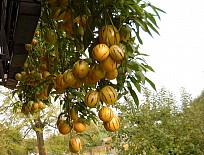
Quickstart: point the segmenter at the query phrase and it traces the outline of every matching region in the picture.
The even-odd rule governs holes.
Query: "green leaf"
[[[153,72],[155,72],[153,68],[152,67],[148,65],[142,64],[145,68]]]
[[[146,12],[145,13],[146,16],[152,23],[153,24],[158,28],[158,26],[154,17],[153,18],[153,14]]]
[[[140,92],[141,94],[141,87],[139,83],[139,81],[137,81],[134,77],[130,77],[131,82],[132,82],[137,89],[139,93]]]
[[[154,83],[149,79],[146,77],[145,76],[145,80],[150,84],[152,88],[156,91],[156,87]]]
[[[147,22],[147,24],[153,31],[159,35],[160,35],[156,28],[149,22]]]
[[[136,71],[140,71],[140,64],[136,61],[132,62],[127,62],[127,67],[132,70]]]
[[[137,31],[136,34],[138,40],[140,44],[143,44],[143,42],[139,34],[139,31]]]
[[[128,89],[130,93],[133,98],[134,101],[137,107],[139,106],[139,101],[137,96],[134,90],[133,90],[131,85],[129,81],[127,81]]]
[[[161,19],[159,13],[158,14],[157,10],[161,12],[166,13],[166,12],[156,7],[149,3],[149,5],[153,10],[156,14],[159,19]]]

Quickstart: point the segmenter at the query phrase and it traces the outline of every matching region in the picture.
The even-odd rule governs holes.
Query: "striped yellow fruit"
[[[77,121],[74,121],[73,126],[73,128],[76,132],[81,133],[86,129],[86,125],[85,122],[79,120],[75,120]]]
[[[91,108],[97,107],[96,106],[99,102],[100,99],[99,94],[97,91],[91,90],[90,91],[86,93],[84,103],[85,101],[85,105]]]
[[[117,45],[112,45],[110,48],[110,55],[114,60],[119,61],[123,59],[124,57],[124,50]]]
[[[102,61],[106,59],[108,57],[109,53],[109,47],[105,44],[100,44],[96,45],[93,49],[92,53],[94,58],[98,61]]]
[[[68,122],[65,120],[63,120],[59,122],[58,127],[59,132],[64,135],[69,134],[71,132],[72,128]]]
[[[101,69],[99,64],[95,64],[92,68],[91,70],[93,71],[91,73],[93,74],[91,75],[93,79],[95,79],[99,81],[101,79],[105,77],[105,71]]]
[[[112,56],[108,56],[105,60],[100,63],[100,65],[101,69],[102,69],[107,72],[110,72],[114,70],[115,68],[116,70],[117,64],[115,60],[110,57]]]
[[[111,121],[114,116],[114,114],[111,108],[105,106],[103,107],[99,110],[98,115],[101,121],[102,120],[103,122],[107,122]]]
[[[80,151],[82,147],[81,140],[80,139],[75,137],[76,138],[71,138],[69,142],[69,146],[70,152],[75,153],[81,152]]]
[[[99,93],[100,99],[107,104],[110,104],[111,105],[115,103],[117,99],[117,93],[115,89],[111,86],[106,86],[102,88]]]
[[[74,75],[72,69],[67,69],[63,74],[63,81],[70,86],[74,84],[77,80],[77,79]]]
[[[116,69],[110,72],[106,72],[105,76],[108,80],[112,80],[116,78],[118,75],[118,70]]]
[[[119,32],[115,26],[111,25],[107,25],[103,26],[100,30],[99,35],[99,42],[105,44],[110,47],[112,45],[121,43],[120,42],[120,36]]]
[[[77,63],[76,61],[73,67],[73,72],[76,77],[81,78],[85,77],[88,73],[89,71],[89,65],[86,61],[82,60],[78,60]]]
[[[103,122],[105,123],[103,124],[105,129],[108,131],[113,132],[119,129],[120,125],[120,121],[118,117],[116,116],[114,116],[111,121],[107,122]]]

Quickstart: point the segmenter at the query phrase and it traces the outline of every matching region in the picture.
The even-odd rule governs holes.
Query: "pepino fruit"
[[[23,77],[21,73],[17,73],[15,76],[15,78],[17,81],[21,81]]]
[[[101,69],[99,64],[95,64],[91,69],[90,75],[91,73],[90,77],[91,75],[91,77],[94,81],[98,81],[105,77],[105,71]]]
[[[114,116],[114,114],[111,108],[105,106],[103,107],[99,110],[98,115],[101,121],[102,120],[103,122],[107,122],[111,121]]]
[[[124,57],[124,52],[122,48],[121,48],[117,45],[112,45],[110,48],[110,55],[114,60],[119,61],[123,59]]]
[[[58,74],[56,77],[55,84],[56,88],[63,89],[67,88],[68,86],[69,85],[65,83],[63,79],[63,74]]]
[[[103,122],[105,123],[103,124],[105,129],[108,131],[113,132],[119,129],[120,125],[120,121],[118,117],[116,116],[114,116],[111,121],[107,122]]]
[[[100,98],[99,97],[99,93],[93,90],[90,90],[90,91],[86,93],[84,101],[86,105],[87,106],[91,108],[95,108],[96,106],[99,102]]]
[[[70,124],[65,120],[61,120],[58,124],[57,127],[58,125],[58,129],[61,134],[65,135],[70,133],[72,128]]]
[[[120,36],[119,32],[115,26],[111,25],[106,25],[104,26],[100,29],[99,38],[100,43],[105,44],[108,46],[110,46],[116,44],[118,45],[120,42]]]
[[[74,75],[72,69],[70,69],[66,70],[63,74],[63,80],[66,84],[70,86],[74,84],[76,84],[74,83],[78,80],[77,79]]]
[[[73,128],[76,132],[81,133],[86,129],[86,125],[85,122],[84,122],[80,120],[76,120],[73,125]]]
[[[115,103],[117,99],[117,93],[115,89],[111,86],[106,86],[102,88],[99,93],[100,99],[107,104],[110,104],[111,105]]]
[[[98,61],[102,61],[106,59],[109,55],[109,47],[105,44],[100,44],[96,45],[93,49],[93,57]]]
[[[50,44],[55,44],[55,43],[57,40],[57,35],[55,31],[51,29],[47,29],[44,36],[45,41]]]
[[[81,78],[85,77],[88,73],[89,71],[89,66],[87,62],[83,60],[79,60],[76,62],[75,63],[73,67],[73,72],[76,77]]]
[[[108,56],[105,60],[100,63],[100,65],[101,69],[102,69],[107,72],[110,72],[116,69],[117,65],[116,61],[114,59],[113,60],[111,56]]]
[[[78,138],[71,138],[69,142],[69,146],[70,152],[75,153],[81,152],[80,151],[82,147],[81,140]]]
[[[116,69],[110,72],[106,72],[105,76],[108,80],[112,80],[116,78],[118,75],[118,70]]]

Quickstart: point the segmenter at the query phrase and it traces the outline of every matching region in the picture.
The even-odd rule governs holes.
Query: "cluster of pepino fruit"
[[[117,93],[115,89],[111,86],[104,86],[99,92],[92,90],[91,90],[86,93],[84,101],[87,107],[91,108],[95,108],[98,104],[100,100],[100,99],[108,105],[112,105],[116,102],[117,98]],[[119,126],[120,126],[120,122],[118,117],[116,116],[112,110],[112,109],[107,106],[103,106],[98,112],[99,119],[103,121],[103,124],[106,130],[112,132],[118,130]]]
[[[63,134],[64,135],[71,134],[69,133],[73,130],[77,133],[83,133],[86,128],[86,123],[78,118],[78,114],[73,107],[69,110],[70,118],[71,116],[71,121],[67,121],[66,119],[60,118],[62,116],[60,115],[57,122],[57,126],[59,133]],[[80,152],[80,151],[82,148],[82,144],[80,138],[76,137],[71,137],[69,143],[69,148],[71,152],[75,153]]]
[[[84,29],[86,29],[87,16],[82,14],[83,15],[73,17],[73,10],[69,10],[63,11],[63,8],[68,6],[67,0],[48,0],[49,6],[52,13],[51,15],[57,26],[56,30],[47,29],[40,34],[46,43],[45,49],[41,48],[37,39],[34,39],[31,44],[26,44],[25,47],[29,52],[33,60],[25,62],[22,73],[16,73],[16,80],[20,81],[21,85],[17,86],[17,90],[25,90],[27,96],[23,96],[31,99],[34,95],[35,101],[29,101],[22,105],[22,112],[27,115],[35,113],[44,108],[45,104],[42,105],[43,101],[48,100],[50,93],[65,96],[65,94],[71,90],[81,91],[84,95],[83,102],[86,107],[85,110],[89,110],[95,107],[98,111],[98,117],[103,123],[104,128],[108,131],[113,132],[118,130],[120,126],[120,121],[111,108],[117,100],[117,92],[113,86],[109,84],[108,80],[114,80],[118,75],[118,69],[125,60],[125,49],[121,43],[121,41],[128,40],[130,37],[130,31],[125,26],[121,26],[119,31],[114,25],[103,25],[100,29],[97,43],[94,43],[94,47],[89,53],[90,58],[92,59],[90,65],[86,60],[78,58],[76,62],[70,62],[67,68],[59,67],[67,59],[62,57],[60,57],[60,52],[56,50],[51,52],[46,49],[50,47],[54,48],[58,40],[59,35],[57,31],[61,30],[65,31],[67,36],[72,36],[74,32],[73,23],[80,31],[81,37]],[[64,117],[60,114],[57,122],[57,126],[59,133],[66,135],[72,132],[81,133],[86,129],[86,121],[79,116],[83,115],[82,111],[77,111],[75,106],[80,106],[75,104],[70,104],[68,108],[64,112]],[[76,137],[71,137],[69,144],[70,151],[76,153],[80,151],[82,147],[82,144],[80,139]],[[36,32],[36,38],[39,36],[39,32]],[[60,65],[56,65],[56,62],[60,62]],[[104,83],[100,81],[106,81]]]

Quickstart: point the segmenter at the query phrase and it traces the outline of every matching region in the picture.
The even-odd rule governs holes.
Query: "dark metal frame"
[[[41,5],[39,1],[33,0],[3,0],[0,4],[0,14],[1,12],[0,21],[0,76],[0,84],[6,87],[11,89],[15,88],[17,82],[15,79],[15,74],[21,71],[21,69],[26,59],[28,54],[25,48],[25,44],[31,43],[41,12]]]

